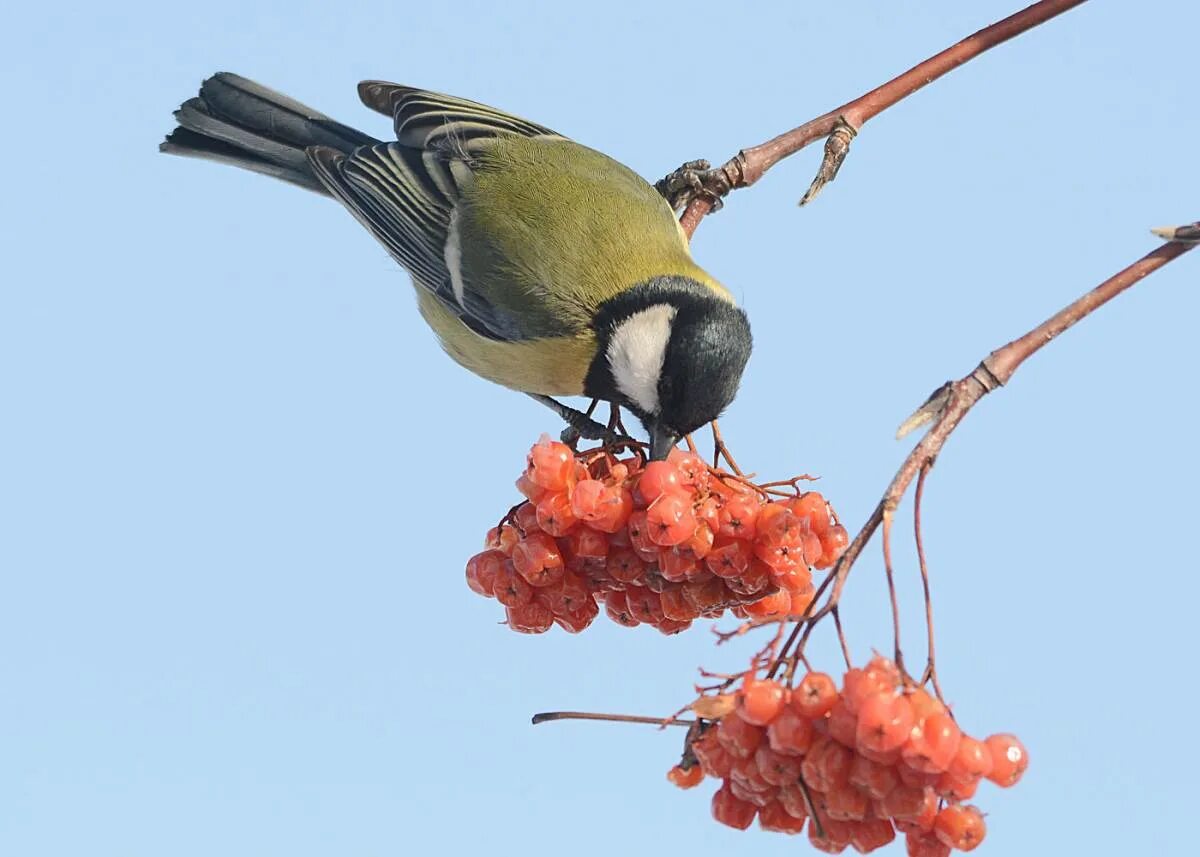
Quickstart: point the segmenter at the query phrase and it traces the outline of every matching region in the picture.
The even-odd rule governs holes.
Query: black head
[[[753,345],[748,320],[741,309],[704,284],[684,277],[662,277],[646,282],[605,303],[595,318],[599,347],[585,383],[588,396],[614,401],[636,413],[650,433],[654,457],[662,457],[679,438],[717,418],[734,398]]]

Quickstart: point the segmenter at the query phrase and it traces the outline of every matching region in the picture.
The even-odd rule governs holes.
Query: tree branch
[[[1027,333],[989,354],[971,373],[960,379],[943,385],[901,428],[901,435],[931,421],[933,425],[904,461],[873,512],[833,569],[833,586],[824,605],[806,620],[812,624],[836,608],[851,567],[885,518],[893,513],[917,474],[932,467],[950,435],[969,411],[982,397],[1007,383],[1023,362],[1067,329],[1148,275],[1197,246],[1196,236],[1200,235],[1200,222],[1157,232],[1181,237],[1154,250],[1105,281]]]
[[[832,181],[849,151],[850,142],[868,120],[950,71],[990,49],[1079,5],[1086,0],[1042,0],[979,31],[867,93],[760,145],[744,149],[717,169],[696,170],[703,162],[691,162],[660,182],[658,187],[673,190],[668,196],[673,204],[687,205],[679,222],[690,237],[703,217],[719,206],[721,198],[733,190],[753,185],[775,164],[820,139],[827,138],[823,161],[801,204],[811,201],[826,183]]]

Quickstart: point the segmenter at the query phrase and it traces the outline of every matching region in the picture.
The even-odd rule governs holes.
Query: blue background
[[[244,172],[157,155],[172,109],[215,69],[239,71],[379,136],[388,123],[357,104],[355,82],[376,76],[460,94],[523,114],[617,157],[653,180],[687,158],[723,159],[861,93],[1019,5],[1015,2],[709,3],[213,3],[19,4],[5,13],[0,382],[0,853],[15,855],[383,855],[403,853],[686,853],[744,847],[766,855],[808,847],[776,835],[731,832],[708,819],[708,787],[684,794],[665,783],[681,735],[607,724],[528,725],[533,711],[567,708],[666,714],[688,699],[697,666],[737,669],[755,644],[716,649],[703,626],[674,639],[599,623],[582,636],[521,637],[496,624],[500,609],[465,589],[461,564],[507,506],[528,445],[555,424],[539,406],[470,376],[443,357],[417,315],[407,278],[353,220],[327,200]],[[819,158],[819,146],[782,165],[700,227],[697,259],[741,297],[753,321],[758,349],[724,428],[743,464],[769,477],[812,471],[852,528],[862,522],[909,447],[892,430],[933,388],[1156,245],[1148,227],[1200,218],[1196,178],[1195,3],[1090,3],[964,67],[868,124],[839,179],[808,209],[795,207]],[[1020,788],[983,790],[991,854],[1190,854],[1197,752],[1192,698],[1197,460],[1192,355],[1200,303],[1200,254],[1174,263],[1054,343],[968,417],[943,454],[927,491],[927,544],[934,575],[942,680],[968,730],[1019,732],[1034,764]],[[890,644],[881,565],[873,547],[852,575],[845,610],[857,658]],[[911,658],[921,654],[920,613],[905,504],[897,534]],[[836,668],[831,636],[819,632],[813,655]]]

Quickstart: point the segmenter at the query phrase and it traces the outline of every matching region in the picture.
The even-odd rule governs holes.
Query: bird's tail
[[[378,140],[342,124],[300,103],[249,80],[228,72],[219,72],[203,82],[198,96],[188,100],[174,113],[179,125],[160,145],[160,151],[177,155],[201,158],[229,164],[275,177],[323,194],[328,193],[311,168],[306,150],[312,146],[328,146],[347,153],[358,147],[378,144]]]

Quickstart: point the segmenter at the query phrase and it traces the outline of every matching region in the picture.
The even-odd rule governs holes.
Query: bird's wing
[[[374,81],[360,83],[359,92],[365,104],[394,118],[398,142],[360,147],[348,154],[333,148],[319,146],[308,149],[309,160],[321,184],[350,210],[400,264],[410,272],[418,286],[430,292],[477,334],[496,340],[515,341],[542,334],[523,325],[519,316],[489,299],[485,290],[477,287],[453,268],[457,245],[450,247],[460,184],[470,181],[472,153],[484,150],[496,138],[514,136],[559,137],[546,128],[474,102],[402,86]]]

